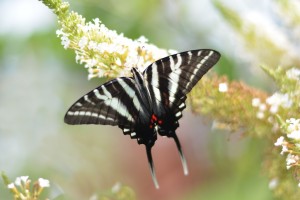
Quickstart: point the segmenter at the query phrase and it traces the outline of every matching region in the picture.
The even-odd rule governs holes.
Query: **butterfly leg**
[[[173,137],[173,138],[175,141],[178,151],[179,152],[182,164],[184,173],[184,175],[188,175],[188,170],[187,163],[182,150],[181,145],[177,136],[175,132],[171,137]]]
[[[157,190],[158,188],[159,190],[159,185],[156,177],[155,170],[152,157],[151,150],[152,146],[148,145],[146,145],[146,149],[148,161],[151,173],[152,179]]]

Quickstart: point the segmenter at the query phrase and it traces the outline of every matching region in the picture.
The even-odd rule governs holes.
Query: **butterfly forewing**
[[[131,78],[121,77],[108,82],[91,91],[85,95],[72,105],[66,114],[64,119],[66,123],[71,124],[97,124],[120,125],[131,126],[135,123],[134,119],[134,115],[137,115],[137,110],[140,109],[135,107],[140,105],[138,103],[134,104],[134,98],[136,98],[136,93],[133,80]]]
[[[146,79],[151,97],[156,100],[157,107],[161,107],[160,103],[166,105],[166,102],[169,102],[169,105],[172,106],[172,102],[181,97],[189,92],[202,77],[220,58],[220,54],[216,51],[207,49],[201,50],[195,50],[184,52],[170,56],[164,58],[155,62],[146,69],[143,73],[145,79]]]

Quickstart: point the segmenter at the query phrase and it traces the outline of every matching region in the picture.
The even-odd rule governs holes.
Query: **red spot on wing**
[[[150,120],[151,126],[152,126],[157,123],[157,124],[162,125],[163,124],[163,120],[158,119],[156,115],[154,114],[153,113]]]
[[[156,121],[157,121],[157,119],[156,115],[152,114],[151,119],[151,120]]]
[[[152,114],[150,121],[149,129],[150,127],[152,130],[153,127],[156,123],[161,124],[162,122],[160,119],[158,122],[157,116],[154,114]]]

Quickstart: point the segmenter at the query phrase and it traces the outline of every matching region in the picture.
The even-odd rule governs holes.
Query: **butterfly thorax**
[[[146,107],[148,111],[153,111],[152,104],[151,96],[150,96],[148,88],[147,88],[142,75],[137,69],[133,67],[131,71],[133,75],[133,79],[135,80],[136,90],[137,88],[138,96],[140,97],[142,104]]]

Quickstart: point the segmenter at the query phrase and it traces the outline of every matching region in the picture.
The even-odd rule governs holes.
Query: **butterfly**
[[[132,77],[122,77],[116,78],[101,85],[83,96],[72,105],[67,112],[64,119],[65,123],[72,125],[83,124],[97,124],[117,126],[122,129],[123,133],[137,140],[138,144],[144,144],[146,148],[146,152],[153,182],[156,188],[159,188],[155,173],[151,150],[157,139],[157,135],[173,138],[176,144],[181,160],[185,176],[188,174],[187,164],[178,138],[175,131],[179,126],[178,120],[182,117],[182,112],[186,107],[185,102],[188,94],[205,73],[217,63],[220,57],[220,53],[214,50],[208,49],[200,49],[183,52],[168,56],[156,61],[150,65],[141,73],[134,67],[131,69]]]

